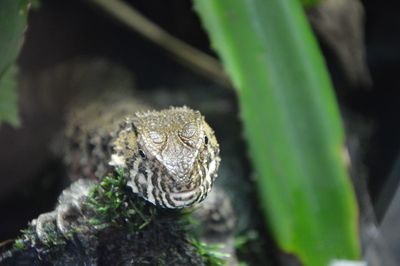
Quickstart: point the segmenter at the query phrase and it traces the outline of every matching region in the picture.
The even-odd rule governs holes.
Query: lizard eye
[[[188,123],[183,127],[179,133],[180,136],[186,139],[190,139],[191,138],[196,134],[197,128],[195,124],[193,123]]]
[[[166,138],[164,133],[159,132],[154,130],[149,132],[149,135],[154,144],[160,144],[164,143]]]
[[[205,135],[204,141],[205,145],[208,145],[209,141],[208,137],[206,136]]]
[[[139,154],[144,160],[146,157],[145,153],[141,150],[139,150]]]

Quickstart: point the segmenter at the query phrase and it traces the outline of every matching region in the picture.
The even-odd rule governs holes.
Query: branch
[[[124,24],[150,41],[159,46],[173,55],[177,61],[183,64],[202,76],[215,82],[224,87],[232,87],[228,77],[224,72],[220,63],[214,58],[182,41],[174,37],[145,17],[129,5],[119,0],[109,1],[111,0],[88,0],[88,1],[101,8]]]

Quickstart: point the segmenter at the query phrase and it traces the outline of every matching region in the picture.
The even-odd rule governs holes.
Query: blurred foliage
[[[41,4],[41,0],[31,0],[31,6],[32,10],[36,10],[40,9],[42,2]]]
[[[300,0],[302,4],[306,7],[309,7],[317,5],[320,2],[325,1],[327,0]]]
[[[198,239],[194,237],[190,238],[189,239],[189,240],[203,258],[206,266],[220,266],[227,265],[225,261],[229,258],[229,254],[224,253],[220,251],[221,248],[223,244],[219,245],[220,244],[209,244],[202,242]]]
[[[256,0],[251,1],[233,0],[218,1],[212,0],[194,0],[195,8],[209,34],[212,45],[218,53],[237,90],[245,132],[257,178],[260,199],[264,208],[265,216],[279,246],[286,252],[296,255],[304,265],[327,265],[333,258],[359,259],[360,254],[357,224],[357,207],[354,193],[346,168],[346,150],[344,140],[344,134],[332,86],[321,53],[304,14],[300,1]]]
[[[16,73],[14,64],[23,42],[25,29],[27,24],[27,16],[30,5],[30,1],[26,0],[1,0],[0,3],[0,122],[8,122],[16,127],[19,123],[17,112],[16,89],[15,73]]]
[[[7,122],[14,126],[19,126],[20,122],[18,115],[17,104],[17,94],[16,89],[17,85],[16,78],[17,69],[14,63],[9,67],[8,67],[0,77],[0,126],[2,122]]]

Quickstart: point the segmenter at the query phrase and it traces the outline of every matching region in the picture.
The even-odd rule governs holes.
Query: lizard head
[[[199,112],[186,107],[175,108],[175,107],[160,111],[137,112],[133,117],[128,118],[118,135],[114,144],[114,153],[112,157],[111,164],[125,167],[129,172],[130,179],[128,185],[137,193],[153,204],[168,208],[180,208],[192,205],[203,200],[211,188],[213,182],[217,175],[220,160],[219,155],[219,146],[213,131]]]

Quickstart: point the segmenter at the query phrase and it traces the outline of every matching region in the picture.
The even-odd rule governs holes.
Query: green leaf
[[[27,16],[30,3],[28,0],[1,0],[0,3],[0,122],[5,121],[10,123],[15,126],[19,124],[16,101],[16,89],[15,74],[15,68],[10,66],[15,62],[23,42],[25,29],[27,22]]]
[[[36,10],[40,9],[41,5],[42,5],[41,0],[31,0],[31,6],[32,10]]]
[[[29,0],[1,0],[0,3],[0,76],[10,64],[15,61],[23,42],[24,33],[26,26],[28,9],[29,5]]]
[[[344,133],[330,79],[318,46],[298,0],[194,0],[196,10],[200,16],[210,38],[237,90],[243,122],[253,164],[256,171],[259,193],[267,220],[276,240],[282,249],[297,256],[304,265],[327,265],[333,258],[358,259],[360,255],[357,225],[357,207],[354,192],[346,170],[345,161]]]
[[[16,79],[17,69],[15,65],[11,65],[3,74],[0,78],[0,126],[2,121],[7,122],[16,127],[20,125],[20,122],[18,114],[17,105]]]
[[[307,7],[311,7],[316,5],[325,0],[300,0],[303,6]]]

